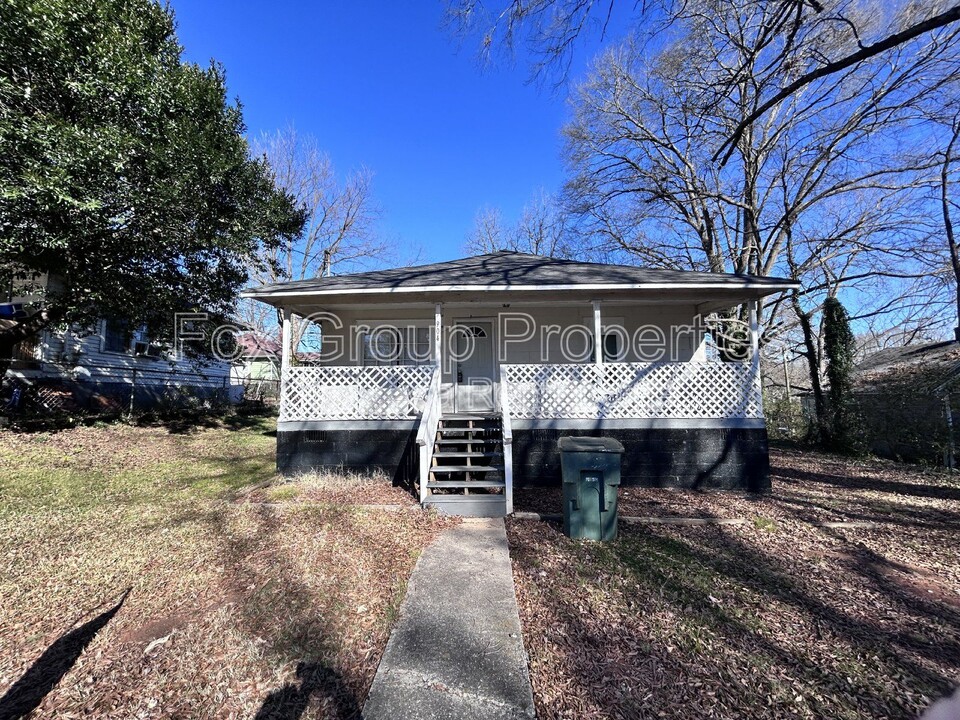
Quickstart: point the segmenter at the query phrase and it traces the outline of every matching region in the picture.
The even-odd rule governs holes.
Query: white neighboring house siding
[[[46,330],[38,337],[32,349],[33,362],[16,362],[7,373],[24,378],[60,378],[106,382],[131,382],[136,369],[138,384],[175,382],[207,387],[224,387],[224,377],[229,385],[230,363],[210,360],[200,367],[195,361],[165,355],[159,358],[139,357],[130,352],[111,352],[104,349],[106,321],[100,320],[91,334]],[[39,276],[36,282],[49,288],[58,285],[57,277]],[[38,299],[34,297],[10,297],[11,302],[28,304]],[[87,371],[79,374],[73,371],[79,366]]]
[[[85,336],[61,331],[45,331],[37,345],[35,357],[40,366],[13,368],[10,373],[27,378],[62,378],[103,382],[132,382],[135,370],[137,384],[178,384],[208,387],[222,387],[229,384],[230,364],[222,361],[211,361],[201,366],[194,361],[165,355],[159,358],[136,356],[131,352],[113,352],[104,349],[105,320],[97,323],[96,332]]]

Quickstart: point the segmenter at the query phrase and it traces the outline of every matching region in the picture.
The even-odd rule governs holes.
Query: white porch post
[[[290,312],[285,309],[281,309],[282,324],[281,345],[281,379],[285,370],[290,366],[291,354],[291,337],[292,333]]]
[[[750,300],[748,306],[749,314],[750,336],[752,359],[758,357],[759,347],[758,300]]]
[[[760,358],[759,347],[760,333],[758,315],[759,300],[755,299],[750,301],[748,306],[750,329],[750,341],[752,357],[750,359],[750,389],[744,388],[744,392],[751,392],[754,396],[760,417],[763,418],[762,399],[762,382],[760,368]],[[747,398],[744,396],[744,407],[747,403]]]
[[[435,303],[434,332],[434,337],[433,358],[436,365],[440,366],[442,355],[442,303]]]
[[[594,337],[594,361],[596,365],[602,365],[603,359],[602,334],[601,313],[600,300],[592,300],[593,311]]]

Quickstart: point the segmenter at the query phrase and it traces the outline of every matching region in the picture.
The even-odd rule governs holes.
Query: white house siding
[[[593,307],[589,302],[561,305],[536,305],[514,304],[506,308],[501,304],[446,305],[442,307],[443,342],[450,342],[449,327],[472,319],[488,321],[493,325],[496,361],[511,364],[564,364],[574,362],[592,363]],[[604,329],[614,326],[623,328],[629,340],[617,362],[646,362],[658,347],[654,340],[655,332],[644,338],[638,349],[633,342],[638,329],[645,326],[657,327],[670,345],[671,327],[692,326],[696,313],[692,305],[648,305],[601,303],[601,322]],[[343,327],[336,329],[329,320],[321,323],[324,334],[337,336],[341,347],[351,348],[356,344],[357,328],[367,324],[371,329],[381,326],[433,328],[435,320],[435,306],[330,307],[327,311],[338,318]],[[532,318],[535,334],[527,341],[511,340],[505,344],[501,336],[502,316],[508,314],[522,313]],[[706,348],[693,342],[692,333],[678,335],[675,351],[660,359],[684,362],[703,358]],[[444,360],[441,384],[442,403],[445,408],[452,407],[456,369],[453,363]],[[544,334],[547,327],[564,329],[575,325],[585,328],[586,333],[578,333],[569,340],[570,350],[581,355],[580,359],[564,354],[561,334],[555,331]],[[358,365],[362,362],[356,348],[315,362],[324,365]],[[589,334],[590,348],[584,347],[584,341]],[[512,326],[514,333],[521,328]],[[332,349],[328,344],[325,354]],[[442,353],[447,358],[447,348]]]
[[[99,320],[92,334],[46,330],[38,339],[33,361],[17,361],[9,373],[16,377],[27,379],[59,378],[79,381],[132,383],[135,377],[138,383],[153,384],[176,383],[206,388],[217,388],[229,383],[230,363],[217,361],[200,366],[194,360],[138,357],[128,353],[103,352],[105,322]],[[38,285],[44,286],[49,290],[57,290],[61,285],[61,280],[55,276],[40,275],[37,280]],[[37,296],[13,297],[12,302],[28,304],[36,300]]]
[[[593,327],[593,310],[591,304],[540,306],[513,305],[507,309],[498,304],[487,306],[446,306],[442,308],[444,332],[455,323],[471,319],[487,319],[493,322],[498,349],[503,345],[497,320],[501,313],[523,313],[531,316],[536,327],[536,335],[527,342],[512,341],[506,344],[505,363],[559,363],[572,362],[563,354],[561,335],[551,333],[544,344],[541,331],[548,326],[568,327],[572,325],[584,326],[592,335]],[[432,328],[434,323],[434,306],[381,308],[356,306],[328,309],[344,326],[335,330],[329,322],[321,322],[325,333],[339,336],[344,343],[363,324],[373,327],[384,325],[424,327]],[[614,325],[622,327],[632,339],[641,326],[657,326],[669,339],[671,327],[693,324],[696,312],[692,306],[665,305],[625,305],[603,304],[600,309],[604,328]],[[686,362],[703,353],[703,348],[692,344],[690,334],[679,336],[678,355],[672,359]],[[627,347],[625,355],[620,360],[624,362],[636,362],[646,360],[655,348],[650,338],[646,338],[640,349],[647,357],[643,359],[634,347]],[[320,360],[318,364],[342,365],[361,364],[356,354],[344,353],[339,357]],[[582,349],[582,337],[571,338],[572,350]],[[452,380],[447,372],[446,382]]]
[[[142,385],[180,385],[214,389],[224,387],[229,384],[230,364],[219,360],[203,366],[190,359],[177,359],[138,357],[128,353],[107,352],[103,350],[104,322],[99,322],[96,333],[82,336],[78,334],[49,331],[42,334],[35,363],[20,364],[9,372],[14,375],[26,379],[62,379],[82,382],[135,384]]]

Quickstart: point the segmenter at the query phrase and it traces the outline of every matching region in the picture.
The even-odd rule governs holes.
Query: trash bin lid
[[[624,449],[622,444],[613,438],[595,437],[566,436],[559,438],[559,449],[564,452],[622,453]]]

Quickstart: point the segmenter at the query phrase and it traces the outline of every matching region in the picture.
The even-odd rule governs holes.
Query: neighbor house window
[[[13,346],[12,360],[17,361],[26,361],[35,360],[37,357],[39,345],[36,338],[29,338],[18,343]]]
[[[129,352],[132,339],[132,334],[127,323],[123,321],[115,320],[106,320],[104,323],[103,346],[103,352],[124,353]]]

